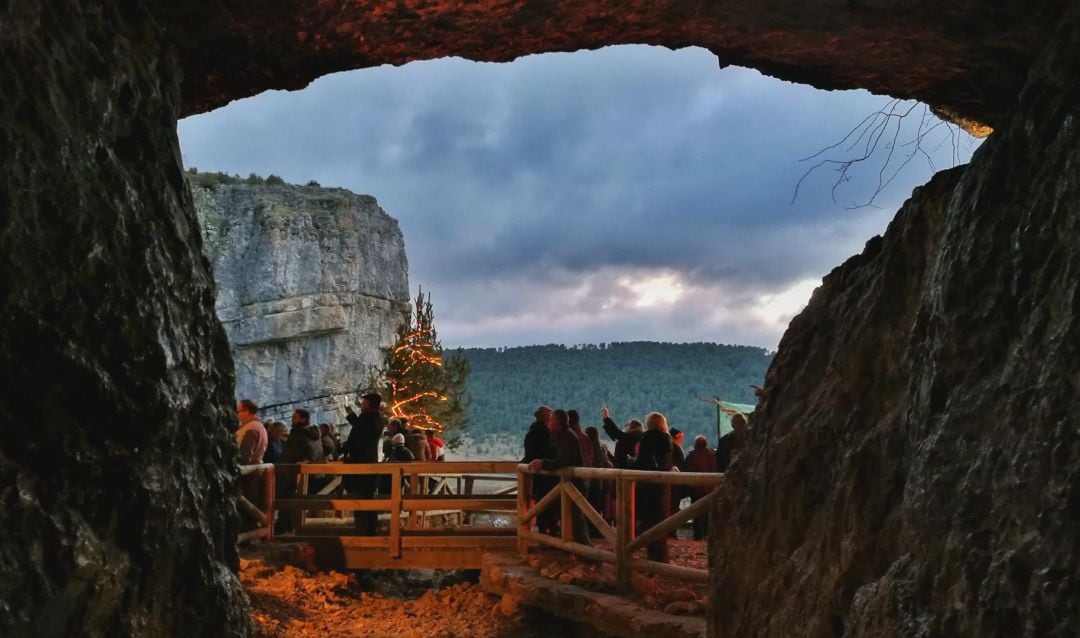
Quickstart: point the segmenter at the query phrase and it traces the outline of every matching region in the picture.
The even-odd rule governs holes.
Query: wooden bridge
[[[261,508],[240,496],[240,507],[261,521],[262,527],[241,536],[241,540],[260,537],[272,540],[307,543],[314,547],[318,564],[342,568],[480,568],[483,555],[494,552],[526,554],[533,545],[543,545],[593,560],[615,564],[618,589],[628,591],[632,570],[674,577],[694,582],[707,582],[708,571],[633,557],[635,552],[709,509],[712,493],[635,536],[634,489],[638,482],[715,487],[723,481],[723,475],[594,468],[570,468],[555,472],[531,472],[526,464],[507,462],[431,462],[358,464],[332,463],[246,466],[241,469],[243,475],[260,474],[263,478]],[[614,525],[609,524],[572,482],[573,477],[611,481],[616,491],[616,513]],[[390,493],[365,500],[341,493],[341,478],[352,475],[378,475]],[[578,507],[613,549],[607,550],[573,542],[573,509]],[[374,535],[357,535],[350,511],[375,511],[387,524],[387,530]],[[546,508],[558,506],[562,512],[559,538],[533,530],[533,519]],[[535,504],[530,498],[533,474],[559,476],[558,486]],[[294,512],[295,533],[274,535],[272,522],[275,511]],[[480,494],[475,484],[486,481],[512,482],[512,486]],[[275,498],[275,484],[289,482],[289,498]],[[310,494],[309,486],[325,482],[322,488]]]

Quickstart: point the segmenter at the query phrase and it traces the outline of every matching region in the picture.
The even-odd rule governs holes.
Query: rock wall
[[[450,56],[489,61],[505,61],[544,51],[572,51],[628,43],[671,47],[702,46],[717,54],[720,66],[737,65],[825,89],[859,88],[927,102],[940,110],[994,126],[1003,121],[1029,67],[1069,2],[1062,0],[1039,2],[960,0],[945,3],[890,0],[787,2],[752,0],[450,0],[420,1],[352,0],[340,3],[309,0],[207,0],[197,3],[163,2],[160,10],[174,26],[168,35],[175,41],[187,72],[184,79],[185,114],[201,112],[271,88],[299,89],[318,76],[342,70]]]
[[[968,166],[938,174],[906,203],[884,235],[830,274],[785,334],[767,378],[765,397],[753,420],[752,442],[733,468],[716,514],[722,522],[713,543],[714,585],[712,628],[715,636],[943,636],[1018,637],[1075,636],[1080,626],[1080,125],[1080,28],[1074,20],[1062,30],[1033,72],[1013,117],[980,148]]]
[[[234,416],[232,403],[233,373],[225,335],[214,313],[213,286],[181,167],[175,125],[180,102],[180,69],[173,54],[162,47],[158,25],[136,3],[12,2],[0,5],[0,287],[0,599],[0,636],[230,636],[250,633],[249,607],[237,579]]]
[[[303,401],[312,397],[353,392],[379,364],[408,316],[409,298],[405,245],[397,221],[382,210],[373,197],[357,195],[343,189],[312,186],[223,184],[213,189],[193,187],[195,205],[203,228],[204,246],[217,286],[217,314],[226,329],[236,368],[236,397],[253,399],[260,407],[300,400],[262,414],[282,417],[298,406],[312,409],[315,422],[342,420],[333,408],[340,400]]]

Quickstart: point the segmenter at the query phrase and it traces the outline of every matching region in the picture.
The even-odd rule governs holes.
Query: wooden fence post
[[[417,512],[409,511],[407,518],[407,529],[414,529],[420,527],[421,516],[426,514],[422,512]],[[416,496],[420,494],[419,476],[415,473],[409,473],[409,478],[410,482],[409,489],[410,496]]]
[[[517,520],[517,526],[518,530],[517,535],[518,540],[517,544],[518,554],[524,558],[528,552],[528,542],[525,536],[531,527],[531,521],[525,521],[524,517],[529,508],[531,489],[531,481],[532,475],[524,472],[519,469],[517,475],[518,479],[517,486],[517,507],[518,511]]]
[[[305,473],[298,477],[299,483],[299,495],[304,496],[308,494],[309,484],[309,475]],[[299,533],[306,526],[307,510],[300,510],[296,516],[296,533]]]
[[[402,553],[401,530],[402,496],[402,478],[403,472],[402,468],[398,467],[393,470],[391,477],[391,505],[389,525],[390,535],[390,553],[392,558],[400,558]]]
[[[570,485],[569,480],[565,475],[561,475],[558,487],[560,491],[561,521],[561,539],[565,542],[569,542],[573,540],[573,503],[567,494],[566,490]]]
[[[632,540],[635,522],[634,501],[634,482],[630,479],[621,478],[617,480],[616,499],[616,532],[617,536],[616,551],[616,588],[619,593],[628,593],[631,589],[631,576],[630,555],[627,550],[628,544]]]
[[[267,540],[273,539],[275,508],[276,472],[275,468],[271,466],[263,471],[264,511],[268,519],[267,530]]]

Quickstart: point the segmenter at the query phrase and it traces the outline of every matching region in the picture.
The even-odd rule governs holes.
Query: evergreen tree
[[[448,433],[463,430],[468,424],[467,414],[472,401],[465,391],[470,369],[470,363],[459,351],[445,357],[434,326],[434,316],[429,294],[426,299],[420,289],[408,322],[401,330],[397,341],[388,353],[382,371],[376,376],[381,380],[376,384],[386,400],[387,410],[390,416],[407,417],[411,426]]]

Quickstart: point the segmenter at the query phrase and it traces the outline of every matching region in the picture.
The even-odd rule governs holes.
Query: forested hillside
[[[642,418],[648,411],[661,411],[672,425],[688,433],[687,449],[694,434],[706,434],[713,446],[716,438],[716,408],[697,399],[719,395],[722,400],[752,404],[756,401],[750,384],[761,385],[773,354],[761,348],[707,343],[678,344],[647,342],[570,346],[555,345],[461,350],[473,368],[467,385],[473,400],[468,431],[474,439],[503,432],[524,434],[537,405],[577,409],[582,415],[583,425],[600,425],[599,409],[605,402],[620,425],[630,418]]]

